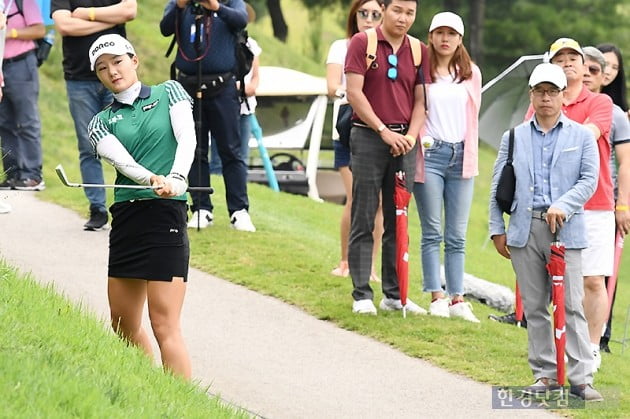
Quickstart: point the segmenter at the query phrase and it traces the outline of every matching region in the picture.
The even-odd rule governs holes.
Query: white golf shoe
[[[450,310],[449,312],[450,300],[447,298],[437,298],[436,300],[430,303],[429,310],[429,314],[433,316],[443,317],[447,318],[450,317]]]
[[[468,302],[462,301],[455,304],[453,304],[449,307],[449,311],[450,317],[458,317],[471,322],[476,323],[481,323],[472,312],[472,305]]]
[[[194,211],[190,220],[187,225],[188,228],[192,228],[199,229],[208,227],[213,225],[213,215],[211,211],[205,209],[201,209],[197,211]]]
[[[239,231],[254,232],[256,231],[256,229],[252,222],[249,214],[246,209],[240,209],[242,210],[236,211],[232,214],[231,221],[232,228]]]
[[[353,313],[373,315],[377,315],[377,311],[371,299],[364,299],[360,300],[354,300],[352,308]]]
[[[383,298],[379,304],[379,308],[386,311],[402,310],[403,308],[402,304],[400,299]],[[407,299],[405,307],[407,312],[418,315],[423,315],[428,314],[426,310],[419,306],[408,298]]]

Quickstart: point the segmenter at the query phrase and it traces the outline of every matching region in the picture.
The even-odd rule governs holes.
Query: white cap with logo
[[[127,54],[136,55],[134,48],[127,39],[117,34],[109,34],[101,36],[93,42],[89,50],[90,66],[91,70],[94,71],[95,61],[101,56],[105,54],[111,54],[117,56]]]
[[[529,79],[529,86],[532,88],[541,83],[549,83],[554,85],[561,90],[565,89],[567,85],[567,80],[563,69],[558,65],[547,63],[541,63],[535,67]]]
[[[461,17],[454,13],[450,12],[442,12],[436,14],[433,18],[430,25],[429,32],[431,32],[437,28],[442,27],[448,27],[453,29],[462,36],[464,35],[464,25]]]

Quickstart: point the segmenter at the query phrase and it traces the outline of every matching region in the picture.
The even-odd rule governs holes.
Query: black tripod
[[[195,16],[195,28],[194,45],[198,60],[197,61],[197,89],[195,93],[195,102],[197,106],[195,116],[195,130],[197,139],[201,139],[202,129],[202,113],[203,91],[204,89],[202,85],[202,59],[206,54],[202,55],[201,46],[202,20],[207,20],[209,25],[211,19],[203,19],[207,15],[204,13]],[[201,201],[200,193],[196,196],[197,200],[197,231],[201,230],[200,229],[201,207],[200,209]],[[196,147],[197,160],[201,163],[201,148]],[[198,178],[201,179],[201,164],[199,163],[197,168],[198,172]],[[196,9],[206,10],[199,6],[198,6],[193,8],[190,10],[194,13]]]
[[[180,46],[179,49],[183,58],[188,61],[193,61],[197,63],[196,86],[194,97],[196,111],[194,115],[195,125],[195,129],[197,140],[201,139],[202,133],[202,108],[204,91],[207,87],[203,84],[202,71],[202,62],[209,50],[210,38],[211,12],[196,3],[191,3],[188,10],[195,16],[194,31],[194,35],[192,40],[195,50],[196,58],[190,58],[185,55]],[[193,195],[193,201],[197,207],[197,231],[200,231],[200,223],[201,213],[200,209],[201,201],[201,195]],[[202,149],[197,145],[195,157],[198,163],[198,179],[201,179],[201,157]],[[179,31],[178,24],[181,18],[179,7],[176,11],[176,20],[175,36],[179,37]],[[206,37],[206,48],[202,52],[202,36],[205,31]],[[210,184],[210,179],[208,179],[209,185],[209,190],[212,191]]]

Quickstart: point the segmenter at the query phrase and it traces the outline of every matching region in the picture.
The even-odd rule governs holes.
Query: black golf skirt
[[[112,218],[110,236],[108,273],[109,277],[140,279],[156,281],[172,281],[173,277],[180,277],[187,281],[189,262],[189,243],[187,233],[187,201],[167,199],[148,199],[115,203],[110,208]]]

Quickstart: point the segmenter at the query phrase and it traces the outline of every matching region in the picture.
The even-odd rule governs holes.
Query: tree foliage
[[[547,50],[550,44],[559,37],[570,37],[575,39],[583,46],[607,42],[620,43],[619,33],[626,30],[624,20],[618,14],[618,6],[628,1],[602,0],[519,0],[515,1],[497,0],[486,0],[487,4],[484,28],[484,46],[483,51],[484,61],[491,74],[506,66],[520,56],[527,54],[540,54]]]
[[[433,15],[439,11],[450,10],[459,14],[464,19],[467,31],[476,27],[482,34],[466,32],[465,43],[474,59],[481,64],[485,80],[495,75],[522,55],[542,54],[553,40],[563,36],[575,38],[581,45],[593,45],[603,42],[610,42],[618,44],[622,50],[630,51],[630,45],[624,45],[628,40],[625,14],[630,8],[630,0],[486,0],[482,3],[478,0],[443,0],[431,2],[420,1],[418,14],[410,33],[426,41],[428,26]],[[340,5],[347,10],[352,0],[301,0],[305,7],[309,9],[330,7]],[[483,15],[479,17],[479,6],[484,2]]]

